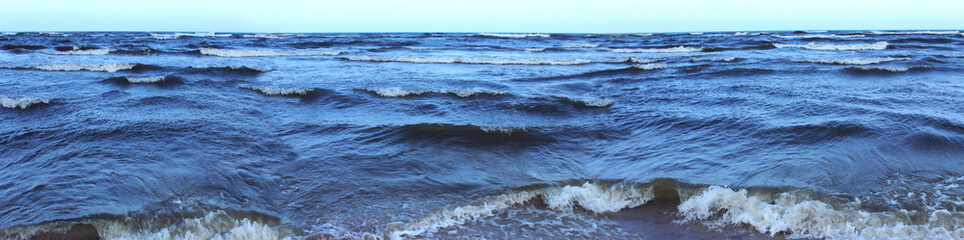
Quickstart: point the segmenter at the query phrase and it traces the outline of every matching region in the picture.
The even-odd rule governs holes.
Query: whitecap
[[[480,95],[488,95],[495,96],[508,94],[504,91],[476,90],[419,90],[395,88],[364,88],[359,90],[370,92],[383,97],[402,97],[425,94],[428,93],[443,94],[447,94],[465,98]]]
[[[383,58],[381,57],[361,56],[343,57],[342,59],[352,61],[387,62],[423,63],[435,63],[433,64],[446,63],[477,64],[510,65],[576,65],[592,63],[594,61],[582,59],[501,59],[493,58],[472,58],[450,57],[418,57],[414,56],[394,57]]]
[[[676,46],[678,47],[662,48],[636,49],[611,49],[609,50],[615,53],[670,53],[689,52],[693,52],[702,51],[702,48],[698,48],[683,46]]]
[[[664,69],[668,67],[666,64],[656,63],[651,63],[647,64],[636,64],[632,66],[633,68],[643,70],[649,70]]]
[[[842,45],[822,44],[808,43],[810,44],[784,44],[774,43],[773,45],[778,48],[798,48],[816,50],[883,50],[888,47],[888,43],[885,41],[879,41],[879,42],[864,44],[846,44]]]
[[[505,38],[515,38],[536,37],[540,37],[547,38],[552,36],[549,34],[538,33],[520,34],[495,33],[479,33],[475,35],[478,36],[496,37]]]
[[[228,49],[206,48],[200,48],[200,54],[223,57],[260,57],[283,56],[332,56],[344,53],[341,51],[316,51],[294,52],[283,52],[265,49],[257,50],[238,50]]]
[[[88,71],[109,72],[115,72],[123,70],[131,70],[138,64],[114,63],[108,63],[106,64],[50,64],[30,66],[20,66],[0,65],[0,68],[17,69],[31,69],[49,71],[79,71],[84,70]]]
[[[111,50],[106,48],[102,49],[93,49],[81,50],[74,46],[74,50],[68,51],[43,51],[43,53],[57,55],[105,55],[111,52]]]
[[[281,96],[300,95],[304,96],[312,93],[316,91],[316,88],[282,88],[264,87],[260,87],[244,86],[243,89],[247,89],[257,91],[265,95]]]
[[[863,65],[876,64],[884,62],[897,61],[906,60],[910,60],[910,58],[899,58],[887,57],[885,58],[861,58],[839,59],[828,59],[806,60],[794,60],[794,62],[800,62],[815,63],[828,64],[851,65]]]
[[[32,106],[39,104],[46,104],[50,103],[52,99],[46,98],[40,98],[18,97],[9,97],[0,95],[0,106],[13,109],[15,108],[26,109]]]
[[[772,36],[780,38],[789,39],[810,38],[854,38],[867,37],[864,35],[847,35],[825,34],[817,34],[815,35],[770,35]]]

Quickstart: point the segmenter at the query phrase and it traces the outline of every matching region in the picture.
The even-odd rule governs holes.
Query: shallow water
[[[792,32],[624,34],[496,34],[454,33],[302,34],[188,33],[3,33],[0,42],[0,237],[18,239],[40,236],[93,235],[107,239],[256,239],[356,237],[361,238],[488,238],[492,239],[707,238],[964,239],[964,66],[964,35],[958,31],[850,32]]]

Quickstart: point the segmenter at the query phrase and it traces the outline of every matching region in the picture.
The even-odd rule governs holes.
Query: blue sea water
[[[29,239],[95,235],[104,239],[296,239],[361,238],[408,239],[572,239],[701,238],[963,239],[964,231],[964,34],[958,31],[823,31],[819,32],[756,32],[612,34],[343,33],[335,34],[161,33],[122,32],[2,33],[0,43],[0,239]]]

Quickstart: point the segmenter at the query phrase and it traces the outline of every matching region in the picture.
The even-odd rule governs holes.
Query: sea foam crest
[[[719,58],[694,58],[690,60],[693,62],[709,61],[712,62],[731,62],[736,60],[738,58],[732,57],[723,57]]]
[[[794,60],[794,62],[802,62],[815,63],[828,64],[851,65],[861,65],[876,64],[884,62],[896,61],[905,60],[910,60],[910,58],[899,58],[887,57],[885,58],[861,58],[839,59],[828,59],[806,60]]]
[[[883,50],[887,48],[889,44],[885,41],[879,41],[879,42],[864,44],[846,44],[842,45],[824,44],[817,44],[813,43],[805,44],[784,44],[774,43],[773,45],[778,48],[798,48],[816,50]]]
[[[388,239],[401,239],[420,236],[421,234],[434,232],[442,228],[460,225],[472,220],[493,215],[498,211],[541,198],[549,208],[560,211],[569,211],[576,206],[598,213],[608,213],[617,211],[621,209],[638,207],[654,199],[652,188],[639,189],[635,187],[629,187],[617,185],[605,186],[588,182],[580,186],[551,187],[532,190],[511,192],[487,198],[475,204],[458,207],[438,212],[421,219],[408,223],[404,228],[387,233]]]
[[[853,35],[847,35],[825,34],[816,34],[814,35],[770,35],[772,36],[780,38],[789,39],[812,38],[852,38],[867,37],[864,35],[855,34]]]
[[[246,86],[240,88],[246,89],[253,90],[261,93],[265,95],[281,96],[302,95],[307,95],[312,93],[316,91],[316,88],[282,88],[264,87],[260,87]]]
[[[343,57],[342,59],[352,61],[387,62],[423,63],[451,63],[474,64],[512,65],[576,65],[593,63],[593,61],[584,59],[507,59],[485,58],[471,58],[449,57],[418,57],[414,56],[394,57],[383,58],[379,57],[362,56]]]
[[[702,48],[698,48],[683,46],[676,46],[678,47],[662,48],[636,49],[611,49],[609,50],[615,53],[670,53],[689,52],[693,52],[702,51]]]
[[[15,108],[26,109],[32,106],[39,104],[46,104],[50,103],[51,99],[45,98],[39,98],[17,97],[9,97],[0,95],[0,106],[13,109]]]
[[[899,212],[867,212],[860,210],[836,208],[826,203],[789,194],[780,194],[774,199],[763,199],[751,195],[745,190],[736,191],[723,187],[711,186],[700,193],[685,200],[678,207],[679,211],[688,221],[701,221],[711,224],[730,224],[747,225],[762,233],[773,235],[780,233],[788,234],[790,238],[847,239],[964,239],[964,222],[960,221],[962,214],[945,210],[932,211],[924,222],[914,222]]]
[[[552,36],[549,34],[538,33],[518,34],[496,33],[479,33],[475,35],[478,36],[494,37],[507,38],[515,38],[536,37],[540,37],[547,38]]]
[[[666,64],[658,63],[650,63],[646,64],[637,64],[633,65],[633,68],[643,70],[649,70],[664,69],[668,67]]]
[[[102,49],[89,49],[83,50],[77,47],[74,47],[74,50],[68,51],[45,51],[42,53],[57,55],[105,55],[111,52],[111,50],[106,48]]]
[[[266,38],[273,39],[284,38],[284,37],[272,34],[245,34],[240,36],[247,38]]]
[[[565,44],[561,46],[564,48],[595,48],[601,46],[598,44],[591,44],[587,43],[577,44],[569,43],[571,44]]]
[[[884,35],[939,35],[952,34],[956,34],[961,33],[958,31],[874,31],[870,32],[873,34]]]
[[[201,54],[214,56],[227,57],[259,57],[282,56],[332,56],[341,54],[341,51],[317,51],[295,52],[282,52],[264,49],[260,50],[237,50],[229,49],[207,48],[200,48]]]
[[[166,40],[169,39],[176,39],[182,37],[230,37],[234,35],[230,34],[219,34],[211,32],[203,33],[205,32],[197,32],[195,33],[182,33],[164,34],[150,33],[150,35],[156,39]]]
[[[49,71],[80,71],[84,70],[88,71],[109,72],[115,72],[123,70],[130,70],[137,66],[137,64],[117,63],[108,63],[106,64],[50,64],[30,66],[18,66],[0,65],[0,68],[17,69],[31,69]]]
[[[428,90],[418,90],[394,88],[364,88],[359,90],[370,92],[383,97],[403,97],[415,95],[419,95],[428,93],[443,94],[453,95],[465,98],[480,95],[488,95],[495,96],[508,94],[504,91],[475,90],[436,90],[432,91]]]
[[[924,69],[931,68],[928,66],[913,66],[909,67],[893,66],[870,66],[868,67],[853,67],[847,68],[848,70],[864,72],[887,72],[898,73],[905,72],[916,69]]]

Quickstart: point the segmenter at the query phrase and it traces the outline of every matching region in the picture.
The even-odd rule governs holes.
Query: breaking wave
[[[386,58],[365,56],[360,56],[356,57],[342,57],[343,60],[354,61],[383,62],[396,62],[413,63],[436,64],[458,63],[461,64],[480,64],[503,65],[577,65],[593,63],[593,61],[584,59],[508,59],[486,58],[471,58],[449,57],[419,57],[411,56]]]
[[[234,35],[230,34],[220,34],[211,32],[209,33],[204,33],[199,32],[195,33],[183,33],[163,34],[151,33],[150,36],[156,39],[164,40],[173,39],[177,39],[183,37],[197,37],[201,38],[206,37],[230,37]]]
[[[53,100],[48,98],[39,98],[17,97],[9,97],[0,95],[0,106],[6,108],[15,109],[17,108],[22,109],[26,109],[36,105],[44,104],[48,104]]]
[[[690,52],[695,52],[702,51],[702,48],[698,48],[683,46],[676,46],[678,47],[662,48],[635,49],[611,49],[609,50],[615,53],[669,53]]]
[[[693,62],[709,61],[712,62],[731,62],[737,60],[737,58],[735,57],[724,57],[720,58],[694,58],[690,60]]]
[[[666,64],[658,63],[651,63],[647,64],[637,64],[632,66],[633,68],[643,70],[649,70],[664,69],[668,67]]]
[[[176,84],[183,83],[182,79],[178,77],[170,76],[160,76],[138,77],[134,77],[126,76],[124,77],[118,77],[106,79],[105,81],[110,82],[118,83],[135,84]]]
[[[603,108],[613,106],[614,102],[610,100],[594,98],[580,98],[561,96],[555,98],[557,98],[563,101],[577,106],[593,108]]]
[[[245,86],[241,89],[247,89],[251,90],[256,91],[264,95],[273,96],[307,96],[316,93],[321,89],[315,88],[284,88],[262,87]]]
[[[111,52],[111,50],[106,48],[102,49],[82,49],[78,47],[73,47],[73,49],[66,51],[45,51],[42,53],[57,55],[105,55]]]
[[[961,32],[957,31],[905,31],[907,32],[899,31],[873,31],[870,33],[880,35],[916,35],[936,35],[953,34],[957,34]]]
[[[874,66],[872,67],[849,67],[845,70],[856,73],[900,73],[918,70],[924,70],[932,68],[928,66],[912,66],[908,67],[898,66]]]
[[[50,64],[30,66],[14,66],[0,65],[0,68],[17,69],[28,69],[48,71],[84,71],[107,72],[114,72],[128,70],[158,68],[155,66],[139,64],[121,63],[108,63],[106,64]]]
[[[417,90],[394,88],[365,88],[358,90],[369,92],[384,97],[403,97],[426,94],[432,93],[430,94],[452,95],[464,98],[475,96],[497,96],[506,95],[507,93],[503,91],[473,90]]]
[[[272,69],[262,68],[258,68],[243,66],[233,66],[213,67],[215,66],[207,67],[200,67],[192,66],[187,69],[192,70],[199,72],[225,72],[245,74],[258,74],[272,71]]]
[[[888,43],[885,41],[880,41],[875,43],[863,44],[847,44],[843,45],[821,44],[810,43],[808,44],[784,44],[774,43],[773,46],[777,48],[798,48],[816,50],[883,50],[888,47]]]
[[[316,51],[294,52],[283,52],[271,50],[237,50],[229,49],[207,48],[199,48],[200,54],[207,55],[225,57],[259,57],[282,56],[334,56],[343,53],[342,51]]]
[[[780,38],[789,39],[797,39],[820,38],[831,39],[840,38],[853,38],[866,37],[865,35],[861,35],[857,34],[849,35],[826,34],[825,34],[822,34],[818,35],[770,35],[772,36]]]
[[[549,34],[536,33],[522,34],[515,34],[495,33],[479,33],[474,35],[477,36],[489,37],[510,38],[519,38],[534,37],[538,37],[547,38],[552,36]]]
[[[794,60],[794,62],[818,63],[825,64],[852,65],[859,65],[878,64],[878,63],[894,61],[910,60],[910,58],[901,58],[887,57],[885,58],[862,58],[840,59],[831,59],[809,60]]]
[[[291,235],[290,230],[278,227],[275,220],[266,219],[262,217],[252,216],[247,217],[235,216],[224,211],[214,211],[198,217],[168,218],[150,218],[144,222],[139,222],[135,219],[124,218],[116,219],[95,219],[78,222],[74,221],[62,221],[46,223],[33,226],[18,226],[0,230],[0,238],[15,240],[42,239],[113,239],[136,240],[189,239],[283,239]]]

